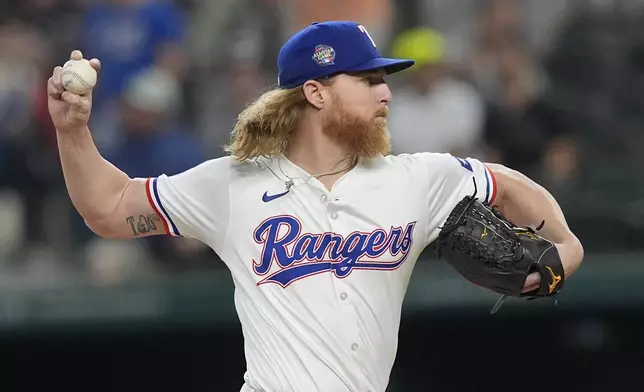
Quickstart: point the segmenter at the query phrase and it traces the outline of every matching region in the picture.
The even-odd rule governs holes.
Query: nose
[[[392,98],[392,93],[389,87],[385,82],[378,87],[381,87],[381,91],[379,91],[380,97],[380,102],[385,105],[389,104],[391,102]]]

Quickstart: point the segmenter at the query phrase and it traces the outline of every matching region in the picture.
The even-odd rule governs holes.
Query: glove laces
[[[507,294],[503,294],[497,301],[493,307],[490,311],[490,314],[493,315],[497,313],[497,312],[501,307],[507,298],[508,296]],[[558,297],[558,293],[552,295],[553,301],[554,306],[557,306],[559,304]],[[533,296],[535,297],[530,297],[526,299],[528,300],[534,300],[540,297]]]

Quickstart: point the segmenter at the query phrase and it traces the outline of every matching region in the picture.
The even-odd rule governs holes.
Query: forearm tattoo
[[[147,215],[139,215],[137,219],[135,216],[130,216],[126,218],[126,221],[130,226],[134,236],[138,236],[139,234],[143,234],[155,231],[157,230],[157,223],[160,222],[160,217],[156,214],[151,214]]]

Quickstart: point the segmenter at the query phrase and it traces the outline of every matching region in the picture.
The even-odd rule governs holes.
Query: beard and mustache
[[[378,156],[387,155],[391,150],[391,140],[386,120],[388,109],[384,108],[378,110],[372,118],[367,119],[363,118],[347,109],[342,103],[338,96],[334,96],[334,108],[323,119],[323,132],[329,137],[337,143],[345,147],[350,155],[359,158],[374,158]]]

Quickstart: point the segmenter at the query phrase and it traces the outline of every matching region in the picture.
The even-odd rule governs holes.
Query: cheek
[[[375,113],[378,109],[377,100],[375,101],[369,90],[355,89],[348,91],[338,91],[333,98],[333,109],[339,109],[361,119],[365,120],[372,119]]]
[[[373,115],[374,109],[373,103],[368,96],[354,96],[350,97],[346,97],[341,99],[342,104],[344,108],[353,114],[361,118],[367,118]]]

